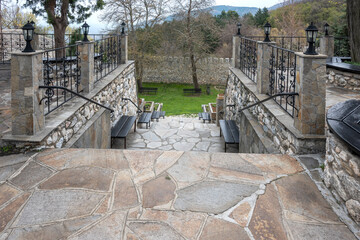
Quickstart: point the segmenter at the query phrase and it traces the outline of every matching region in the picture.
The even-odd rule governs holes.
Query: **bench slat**
[[[237,126],[236,125],[235,121],[229,120],[227,122],[230,129],[230,131],[233,137],[235,143],[239,143],[239,131]]]
[[[159,119],[160,117],[160,112],[158,111],[154,111],[152,114],[151,119]]]
[[[116,137],[125,138],[127,136],[132,127],[135,122],[136,118],[135,116],[131,116],[127,118],[127,120],[118,134],[118,136]]]
[[[232,135],[228,126],[228,125],[227,121],[223,120],[219,120],[220,127],[224,137],[225,143],[231,143],[229,144],[235,143],[234,139]]]
[[[146,123],[150,122],[152,113],[144,112],[140,117],[138,121],[138,123]]]
[[[112,129],[111,132],[111,137],[117,137],[122,128],[128,119],[130,117],[125,115],[124,116],[123,115]]]

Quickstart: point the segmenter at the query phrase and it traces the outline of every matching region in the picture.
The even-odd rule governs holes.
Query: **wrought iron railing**
[[[276,42],[276,45],[282,48],[288,49],[296,52],[300,52],[304,51],[308,44],[305,36],[270,36],[271,41]],[[247,38],[259,41],[263,41],[265,37],[263,36],[251,36]],[[317,43],[317,48],[319,44],[320,43]]]
[[[24,50],[26,43],[22,34],[14,33],[1,33],[0,36],[0,63],[5,63],[10,61],[11,57],[10,53],[16,51]]]
[[[282,93],[295,93],[296,73],[296,57],[295,52],[290,50],[268,44],[271,49],[271,56],[269,61],[270,65],[269,72],[269,91],[268,95],[270,96]],[[287,96],[279,96],[274,99],[277,104],[282,108],[292,117],[293,117],[297,114],[297,110],[295,106],[295,95],[289,95]]]
[[[121,60],[121,36],[116,35],[99,40],[95,41],[94,50],[94,59],[95,57],[94,67],[95,83],[113,71],[120,64]]]
[[[69,46],[50,50],[46,50],[43,55],[43,84],[39,85],[48,86],[58,86],[69,89],[71,91],[78,93],[81,91],[80,79],[81,73],[80,61],[79,52],[79,44]],[[45,105],[45,116],[61,106],[65,103],[72,99],[75,95],[70,92],[63,89],[55,88],[47,88],[44,93]]]
[[[350,49],[349,38],[347,37],[335,37],[334,40],[334,56],[339,57],[350,57]]]
[[[256,82],[257,66],[257,41],[255,40],[243,37],[240,37],[240,62],[239,67],[242,72],[250,79],[254,82]]]

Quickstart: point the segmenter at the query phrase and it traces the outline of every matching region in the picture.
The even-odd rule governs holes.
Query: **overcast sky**
[[[228,5],[232,6],[249,7],[257,7],[259,8],[270,7],[280,2],[283,2],[280,0],[216,0],[216,5]]]

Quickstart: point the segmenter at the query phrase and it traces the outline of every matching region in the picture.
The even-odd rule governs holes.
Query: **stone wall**
[[[78,133],[85,132],[89,127],[89,122],[96,123],[97,118],[101,118],[102,114],[96,114],[100,111],[103,111],[104,108],[80,98],[75,98],[66,103],[60,108],[49,114],[45,119],[46,123],[45,129],[40,134],[33,136],[27,136],[20,139],[19,136],[5,136],[4,140],[18,149],[47,148],[60,148],[71,145],[77,142],[81,137]],[[134,61],[126,64],[121,65],[111,73],[96,83],[93,90],[84,96],[97,102],[107,106],[114,110],[110,117],[111,125],[114,125],[122,115],[136,115],[136,107],[127,102],[122,101],[122,97],[129,98],[136,103],[137,101],[137,93],[135,75],[135,66]],[[105,135],[102,139],[106,139]]]
[[[293,126],[293,119],[272,100],[246,110],[242,113],[237,112],[243,107],[264,99],[266,95],[256,93],[256,84],[250,80],[238,69],[230,68],[226,91],[225,105],[230,105],[235,104],[235,107],[226,107],[225,114],[226,119],[235,120],[240,130],[240,152],[253,153],[273,153],[292,154],[315,153],[324,152],[325,146],[325,137],[310,137],[302,135]]]
[[[337,201],[345,206],[349,213],[356,222],[360,224],[360,187],[359,183],[360,171],[360,157],[352,153],[352,152],[346,144],[336,136],[329,131],[327,132],[326,156],[324,174],[324,181],[326,186],[331,190]]]
[[[170,83],[187,83],[192,84],[191,66],[189,58],[179,57],[165,57],[153,56],[144,63],[144,69],[143,82]],[[212,58],[199,59],[197,64],[199,84],[224,85],[226,84],[228,68],[230,67],[231,63],[231,59],[227,58]]]
[[[360,89],[360,74],[353,73],[342,71],[335,69],[327,67],[327,72],[328,76],[327,83],[329,85],[343,88],[353,90],[359,91]]]

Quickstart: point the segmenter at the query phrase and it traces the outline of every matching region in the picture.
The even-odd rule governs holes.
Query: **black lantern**
[[[84,36],[82,41],[85,42],[89,42],[88,38],[87,37],[87,36],[89,32],[89,28],[90,26],[85,22],[82,26],[82,31]]]
[[[35,26],[35,22],[33,21],[31,21],[30,24],[33,24],[31,25]]]
[[[241,35],[241,30],[240,32],[242,24],[241,23],[237,23],[237,35],[241,36],[239,35]]]
[[[121,29],[121,34],[124,35],[125,35],[125,26],[126,26],[125,22],[122,22],[121,25],[122,26]]]
[[[329,36],[329,24],[327,23],[325,23],[324,28],[325,36]]]
[[[268,22],[264,25],[264,29],[265,35],[266,36],[263,42],[271,42],[271,41],[269,37],[269,36],[271,32],[271,24]]]
[[[23,31],[24,38],[26,42],[26,46],[24,50],[21,52],[35,52],[31,46],[30,42],[33,40],[34,29],[35,29],[33,25],[28,21],[29,22],[25,24],[22,29]]]
[[[315,44],[318,32],[318,30],[315,25],[311,22],[310,26],[307,27],[306,32],[307,42],[309,43],[309,47],[308,48],[304,54],[307,55],[318,55],[315,50]]]

